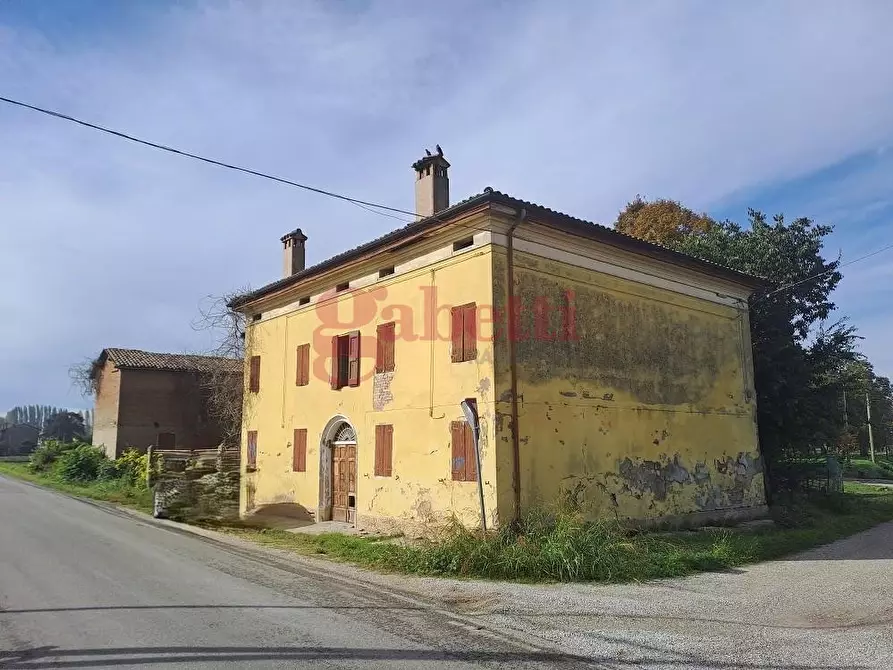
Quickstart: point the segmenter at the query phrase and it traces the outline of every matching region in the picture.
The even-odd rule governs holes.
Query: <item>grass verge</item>
[[[76,495],[123,505],[137,509],[144,512],[151,512],[153,507],[152,492],[143,487],[134,486],[118,480],[106,480],[80,484],[64,482],[52,473],[31,473],[28,462],[6,462],[0,461],[0,473]]]
[[[522,581],[582,581],[623,582],[682,576],[701,571],[716,571],[775,558],[837,540],[893,519],[893,490],[852,483],[842,495],[794,499],[773,509],[776,526],[757,530],[717,529],[663,533],[637,532],[613,523],[585,523],[571,513],[550,515],[540,512],[527,516],[520,532],[504,531],[482,538],[479,534],[457,526],[435,543],[401,544],[379,538],[354,537],[337,534],[306,535],[279,530],[225,527],[224,532],[265,545],[309,555],[319,555],[379,570],[417,574]]]
[[[403,543],[381,538],[327,534],[313,535],[232,525],[201,524],[265,546],[328,558],[388,572],[519,581],[582,581],[623,582],[682,576],[701,571],[716,571],[779,557],[837,540],[893,519],[893,489],[847,483],[844,494],[795,498],[772,509],[775,526],[751,531],[726,528],[660,533],[631,530],[613,522],[588,523],[571,513],[550,514],[541,510],[528,514],[518,530],[505,530],[485,536],[457,525],[447,530],[437,542]],[[0,462],[1,473],[74,494],[151,512],[151,492],[111,480],[80,485],[63,482],[52,475],[30,473],[26,463]]]

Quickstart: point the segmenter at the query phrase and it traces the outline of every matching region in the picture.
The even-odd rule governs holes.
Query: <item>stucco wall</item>
[[[552,504],[563,495],[572,495],[589,515],[628,518],[678,517],[706,512],[706,518],[757,508],[764,503],[763,477],[757,442],[747,311],[742,310],[525,253],[515,253],[515,290],[521,306],[521,328],[517,343],[522,509],[541,503]],[[497,437],[500,462],[500,498],[507,504],[512,463],[510,414],[509,355],[507,338],[499,338],[496,349]],[[499,307],[504,310],[507,293],[505,251],[499,248],[494,255],[494,276]],[[569,290],[573,296],[574,329],[564,338],[561,310]],[[537,328],[534,304],[551,305]]]
[[[118,412],[121,375],[111,360],[107,360],[99,374],[99,386],[95,401],[92,443],[96,446],[101,446],[110,458],[116,458],[116,451],[118,428]]]
[[[493,453],[493,361],[490,324],[482,323],[477,362],[452,363],[450,353],[450,307],[471,302],[489,306],[492,300],[490,247],[472,248],[429,266],[377,281],[361,294],[344,293],[250,324],[247,337],[248,356],[261,355],[260,392],[245,394],[241,463],[247,463],[247,430],[258,432],[257,472],[242,474],[241,512],[281,503],[310,517],[316,513],[319,500],[321,438],[332,416],[344,415],[357,432],[357,520],[361,527],[382,530],[397,527],[413,532],[455,514],[466,523],[478,524],[479,510],[476,482],[452,482],[450,422],[463,418],[459,403],[465,397],[476,397],[482,417],[483,475],[488,513],[492,524],[496,517],[495,460]],[[354,330],[362,332],[360,387],[331,390],[329,380],[332,336]],[[376,325],[396,320],[395,372],[374,378]],[[374,476],[374,436],[376,424],[393,424],[393,476]],[[292,472],[292,441],[294,428],[307,428],[307,472]],[[304,343],[311,343],[311,377],[308,386],[296,386],[296,349]],[[429,320],[435,314],[437,338]]]

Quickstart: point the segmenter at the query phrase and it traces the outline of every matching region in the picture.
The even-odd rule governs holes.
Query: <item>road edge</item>
[[[452,625],[508,643],[531,652],[549,652],[563,656],[570,661],[598,668],[608,667],[583,656],[578,656],[561,645],[544,637],[536,636],[536,642],[532,644],[530,632],[514,627],[491,625],[475,615],[458,612],[443,600],[427,597],[416,591],[397,587],[386,580],[384,575],[350,564],[321,559],[263,545],[213,530],[166,519],[158,519],[142,511],[114,503],[73,494],[9,475],[0,473],[1,477],[54,494],[73,499],[110,514],[127,517],[135,521],[173,532],[193,536],[236,553],[248,553],[276,560],[271,566],[289,572],[287,565],[292,564],[295,568],[325,574],[326,579],[339,582],[344,586],[387,591],[388,595],[409,604],[427,609],[445,618]],[[401,575],[404,579],[415,580],[427,579],[410,575]],[[476,580],[456,580],[473,582]]]

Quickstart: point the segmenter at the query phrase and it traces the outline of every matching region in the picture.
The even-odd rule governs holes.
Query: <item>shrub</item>
[[[33,472],[45,472],[51,469],[59,458],[66,452],[77,447],[80,444],[75,442],[69,443],[65,443],[55,440],[46,440],[31,453],[29,460],[29,469]]]
[[[87,482],[97,480],[101,470],[107,468],[104,464],[108,460],[105,454],[101,449],[85,444],[79,444],[73,448],[64,452],[59,458],[56,467],[56,472],[60,479],[67,482]]]
[[[144,485],[146,481],[148,462],[148,456],[134,449],[127,449],[115,460],[107,460],[108,466],[104,466],[99,474],[99,478],[107,480],[116,479],[131,485]]]

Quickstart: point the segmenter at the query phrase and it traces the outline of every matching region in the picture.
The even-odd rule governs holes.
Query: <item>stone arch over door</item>
[[[317,521],[328,521],[332,520],[333,498],[333,447],[336,443],[341,444],[356,444],[356,431],[353,424],[345,415],[335,415],[328,422],[322,432],[319,452],[320,456],[319,469],[319,497],[317,515]]]

